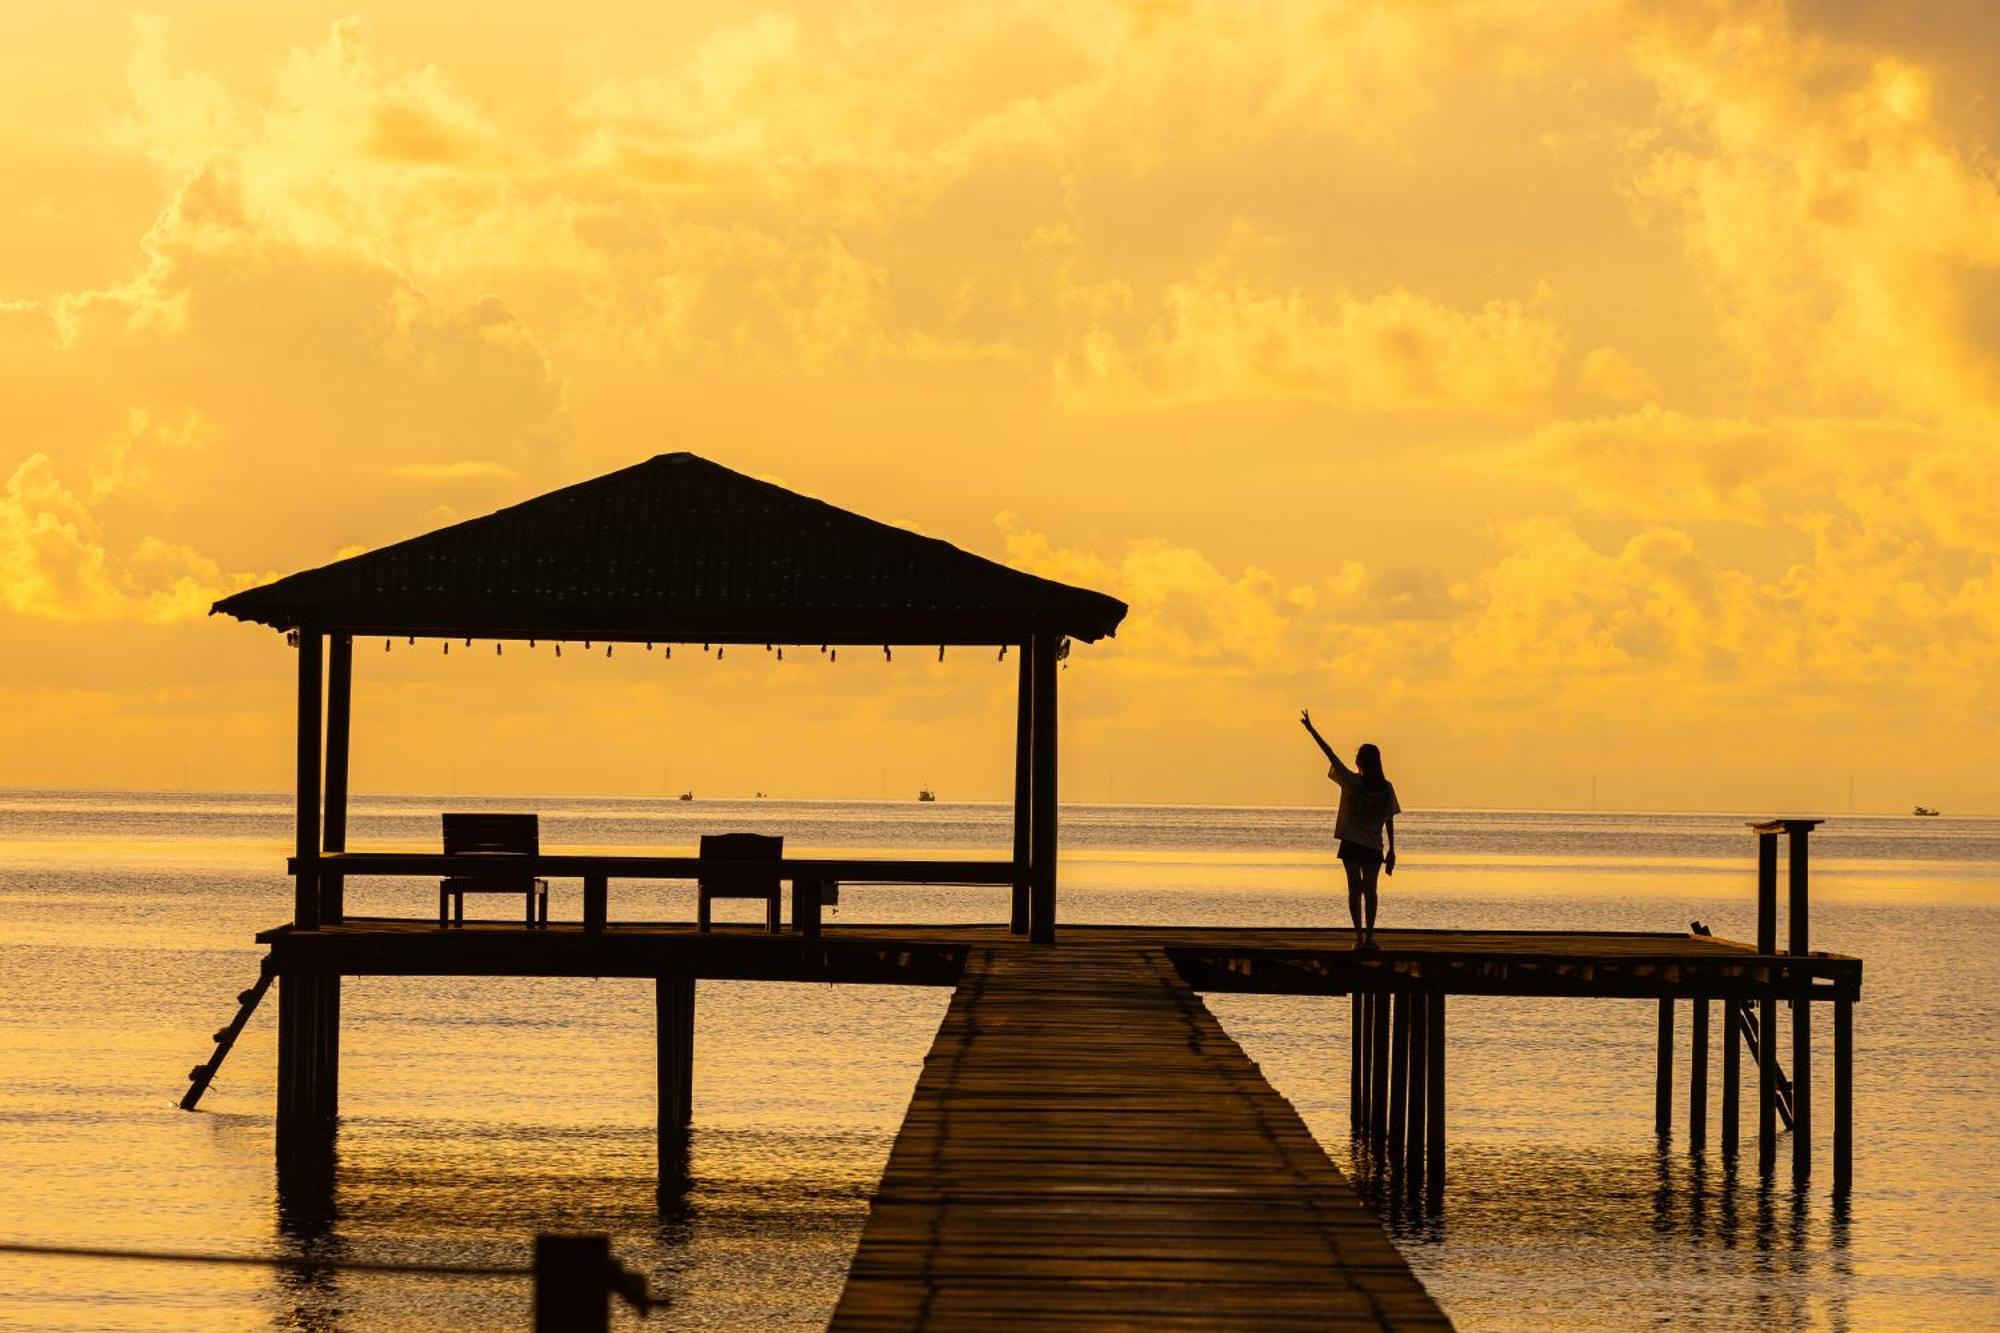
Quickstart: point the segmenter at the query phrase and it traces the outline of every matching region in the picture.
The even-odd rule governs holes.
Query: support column
[[[1760,955],[1770,955],[1776,952],[1776,924],[1777,834],[1773,832],[1758,832],[1756,949]]]
[[[1032,761],[1031,822],[1032,861],[1030,935],[1032,942],[1047,944],[1055,942],[1056,918],[1058,828],[1057,823],[1057,691],[1059,635],[1038,632],[1032,639]]]
[[[1810,1176],[1812,1129],[1811,1116],[1812,1094],[1811,1006],[1809,980],[1801,979],[1792,1007],[1792,1036],[1793,1174],[1795,1183],[1804,1183]],[[1788,948],[1794,959],[1805,959],[1809,952],[1808,881],[1808,840],[1810,825],[1794,826],[1788,828],[1789,854],[1788,877]]]
[[[298,673],[297,702],[297,745],[294,927],[301,930],[317,929],[320,918],[318,883],[319,825],[321,798],[322,716],[321,708],[323,643],[319,630],[302,628],[297,631]]]
[[[1774,1170],[1776,1147],[1776,1005],[1773,999],[1767,997],[1758,1000],[1758,1139],[1760,1172],[1768,1176]]]
[[[1018,645],[1017,721],[1014,784],[1013,859],[1014,869],[1010,922],[1010,932],[1019,935],[1029,933],[1031,918],[1030,898],[1032,887],[1032,829],[1034,680],[1030,642]]]
[[[1426,1022],[1427,1048],[1426,1097],[1426,1207],[1434,1214],[1443,1207],[1446,1160],[1446,997],[1440,993],[1426,996],[1428,1011]]]
[[[1691,1033],[1688,1126],[1688,1144],[1690,1152],[1699,1154],[1705,1151],[1706,1141],[1710,1045],[1709,1026],[1709,999],[1703,995],[1691,1000]]]
[[[1402,1164],[1407,1116],[1411,1026],[1409,1013],[1411,996],[1400,989],[1391,996],[1392,1025],[1388,1123],[1386,1129],[1387,1159],[1390,1170],[1399,1170]]]
[[[687,1126],[691,1117],[692,1066],[692,1024],[694,1005],[694,984],[692,978],[670,973],[656,979],[656,1106],[659,1188],[663,1194],[679,1190],[686,1181]]]
[[[1387,1114],[1390,1077],[1390,1044],[1391,1014],[1388,994],[1378,992],[1374,997],[1374,1020],[1371,1035],[1371,1082],[1369,1140],[1371,1152],[1379,1162],[1386,1148]]]
[[[1842,998],[1834,1003],[1833,1188],[1836,1195],[1845,1195],[1851,1188],[1852,1162],[1852,1133],[1853,1001]]]
[[[334,633],[327,637],[326,700],[321,846],[327,852],[345,852],[348,821],[352,682],[352,636]],[[318,977],[318,1024],[315,1115],[330,1122],[337,1117],[341,1031],[342,977],[334,974]],[[344,876],[322,872],[317,882],[321,924],[337,924],[344,919]]]
[[[1658,1034],[1656,1058],[1655,1133],[1664,1141],[1670,1138],[1672,1115],[1672,1051],[1675,1017],[1675,1001],[1671,998],[1662,998],[1658,1003]]]
[[[1362,1127],[1365,1092],[1362,1055],[1365,1047],[1364,1024],[1365,996],[1353,991],[1350,995],[1350,1096],[1349,1101],[1351,1133],[1358,1135]]]
[[[1740,1053],[1743,1036],[1739,1014],[1739,1002],[1733,998],[1724,999],[1722,1010],[1723,1061],[1722,1067],[1721,1152],[1732,1166],[1738,1150],[1740,1107]]]
[[[1428,1094],[1429,1030],[1429,996],[1414,993],[1409,996],[1410,1032],[1409,1080],[1405,1142],[1404,1176],[1408,1192],[1413,1196],[1419,1196],[1425,1176],[1426,1099]]]

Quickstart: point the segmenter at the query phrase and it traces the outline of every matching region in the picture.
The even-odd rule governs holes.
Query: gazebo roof
[[[884,524],[681,452],[662,455],[476,518],[232,595],[214,604],[214,611],[280,629],[312,628],[336,632],[661,641],[926,644],[1017,642],[1032,632],[1094,640],[1113,633],[1128,609],[1110,596],[1016,571],[938,540]]]

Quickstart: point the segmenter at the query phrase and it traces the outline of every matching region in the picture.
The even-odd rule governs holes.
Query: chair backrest
[[[783,836],[746,833],[702,835],[699,840],[699,855],[704,859],[755,861],[776,861],[783,858]],[[750,889],[776,886],[775,876],[766,882],[753,877],[731,875],[714,879],[704,876],[699,883],[705,887]]]
[[[447,854],[497,854],[536,855],[539,851],[538,815],[531,813],[444,813],[442,817],[443,850]]]

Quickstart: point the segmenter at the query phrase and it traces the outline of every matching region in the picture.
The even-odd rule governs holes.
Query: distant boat
[[[1914,816],[1925,817],[1935,817],[1940,814],[1940,810],[1920,805],[1916,805],[1912,812]]]
[[[690,789],[682,792],[678,798],[682,802],[691,802],[694,798],[694,794]]]
[[[927,787],[919,790],[917,798],[918,802],[934,802],[936,799],[934,792]]]

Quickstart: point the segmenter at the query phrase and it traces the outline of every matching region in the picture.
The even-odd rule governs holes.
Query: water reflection
[[[1717,1155],[1692,1155],[1677,1147],[1567,1147],[1553,1143],[1453,1145],[1448,1154],[1448,1189],[1443,1213],[1430,1217],[1396,1174],[1378,1168],[1358,1139],[1347,1154],[1350,1174],[1425,1281],[1451,1294],[1448,1311],[1465,1324],[1507,1326],[1521,1309],[1535,1309],[1542,1327],[1578,1327],[1665,1322],[1706,1327],[1847,1325],[1852,1223],[1850,1205],[1811,1188],[1764,1181]],[[1614,1264],[1621,1274],[1619,1310],[1611,1312],[1572,1280],[1584,1251],[1591,1269]]]

